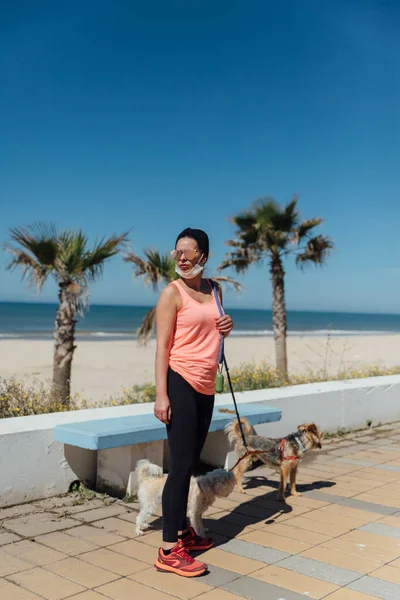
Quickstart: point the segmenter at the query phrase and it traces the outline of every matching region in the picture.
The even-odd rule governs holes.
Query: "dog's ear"
[[[317,447],[317,448],[321,449],[322,445],[321,446],[322,435],[319,429],[315,423],[307,423],[300,425],[298,428],[299,431],[306,431],[311,437],[314,443]]]
[[[315,444],[320,450],[322,446],[321,443],[322,437],[321,433],[319,429],[315,423],[311,423],[307,425],[307,431],[310,433]]]
[[[313,435],[318,436],[319,434],[317,426],[316,427],[315,423],[311,423],[307,425],[307,428]]]

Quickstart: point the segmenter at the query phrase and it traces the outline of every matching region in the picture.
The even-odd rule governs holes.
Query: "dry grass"
[[[23,416],[90,408],[99,408],[111,406],[118,406],[155,401],[155,385],[150,383],[125,389],[120,393],[100,402],[95,402],[84,398],[77,394],[70,399],[69,406],[65,406],[57,396],[50,383],[46,383],[41,380],[32,380],[20,381],[14,378],[5,379],[0,377],[0,418]],[[323,369],[319,371],[309,371],[305,374],[296,374],[283,377],[274,367],[267,363],[245,363],[238,367],[230,370],[231,380],[235,391],[244,391],[282,387],[334,380],[344,380],[400,374],[400,366],[391,368],[385,368],[373,365],[358,369],[352,368],[348,369],[342,368],[336,375],[330,375]],[[225,376],[225,387],[224,391],[228,391],[227,379]]]
[[[296,374],[285,377],[275,368],[267,363],[256,364],[254,363],[244,363],[239,367],[230,370],[232,384],[235,391],[243,391],[282,387],[327,381],[347,380],[389,375],[400,374],[400,367],[386,368],[371,365],[363,368],[355,369],[341,369],[337,374],[329,375],[323,368],[319,371],[309,371],[305,374]],[[225,391],[229,390],[225,380]]]
[[[50,413],[61,412],[66,409],[52,386],[40,380],[19,381],[15,378],[4,379],[0,377],[0,418],[34,415],[46,413]],[[76,400],[74,398],[70,400],[70,411],[77,408]]]
[[[40,379],[30,379],[22,380],[12,377],[7,379],[0,377],[0,419],[5,418],[62,412],[83,409],[126,405],[145,402],[151,402],[155,400],[155,386],[150,384],[126,389],[120,394],[100,402],[96,402],[83,398],[79,393],[70,398],[67,406],[63,403],[51,384]]]

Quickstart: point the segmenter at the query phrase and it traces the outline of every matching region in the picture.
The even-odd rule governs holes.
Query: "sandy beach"
[[[74,357],[72,379],[72,393],[79,393],[85,398],[99,401],[119,392],[125,387],[154,381],[154,364],[155,342],[151,341],[146,347],[138,346],[137,341],[87,341],[79,342]],[[374,335],[325,338],[321,337],[288,337],[289,368],[291,372],[296,373],[325,369],[334,376],[343,367],[359,369],[367,365],[375,365],[388,367],[400,364],[400,335]],[[12,340],[0,340],[0,374],[3,378],[15,375],[19,378],[32,376],[40,378],[51,378],[53,346],[52,341]],[[270,337],[231,337],[226,340],[226,354],[229,365],[234,367],[248,361],[267,361],[274,364],[274,340]]]

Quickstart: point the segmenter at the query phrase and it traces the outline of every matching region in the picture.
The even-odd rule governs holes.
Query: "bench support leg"
[[[134,471],[138,460],[146,458],[156,465],[163,466],[163,440],[152,442],[103,450],[98,450],[97,467],[97,490],[114,496],[123,497],[126,495],[135,495],[137,492],[137,484]]]
[[[231,447],[226,435],[223,431],[217,431],[209,433],[201,455],[201,460],[217,468],[228,468],[228,455]],[[233,463],[229,466],[233,466]]]

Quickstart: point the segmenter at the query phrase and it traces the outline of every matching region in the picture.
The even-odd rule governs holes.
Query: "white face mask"
[[[200,262],[196,264],[188,271],[185,271],[181,270],[177,263],[175,269],[176,273],[181,277],[185,279],[191,279],[195,277],[200,274],[203,270],[205,265],[200,265]],[[201,260],[202,256],[200,259]]]

